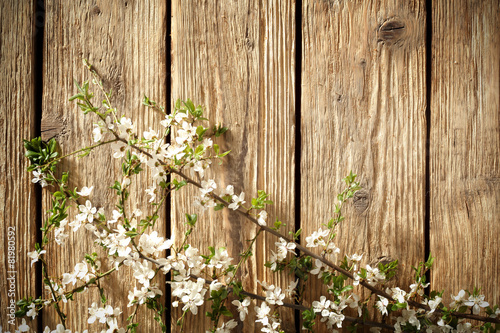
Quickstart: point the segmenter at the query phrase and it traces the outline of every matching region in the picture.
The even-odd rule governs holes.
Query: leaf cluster
[[[25,155],[31,163],[27,170],[30,172],[37,169],[44,171],[51,161],[53,161],[59,154],[57,151],[57,141],[53,138],[48,141],[49,142],[42,141],[41,137],[36,137],[30,140],[24,140]],[[55,171],[55,164],[52,163],[49,168],[50,171]]]

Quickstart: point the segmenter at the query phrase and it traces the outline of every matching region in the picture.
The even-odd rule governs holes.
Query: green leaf
[[[185,214],[187,221],[187,222],[190,226],[194,226],[196,224],[197,220],[197,214],[191,214],[193,215]]]
[[[233,316],[232,312],[228,310],[228,309],[224,307],[221,312],[224,316],[229,317],[233,317]]]
[[[203,140],[203,136],[208,129],[203,127],[203,126],[199,125],[201,126],[198,126],[196,130],[196,134],[198,135],[198,141],[202,141]]]
[[[194,115],[195,111],[195,106],[193,102],[192,103],[191,99],[188,99],[185,103],[184,101],[184,105],[187,107],[190,114]]]
[[[200,155],[202,155],[204,151],[204,146],[205,145],[201,144],[197,146],[194,153],[195,157],[200,157]]]

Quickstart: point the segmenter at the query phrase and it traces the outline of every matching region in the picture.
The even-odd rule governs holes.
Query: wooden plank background
[[[341,249],[340,258],[345,255],[364,254],[363,262],[375,264],[381,261],[399,259],[402,264],[396,283],[408,288],[412,277],[411,266],[423,260],[425,255],[424,217],[425,213],[424,186],[426,129],[425,124],[426,93],[425,72],[425,7],[423,1],[405,2],[381,1],[345,2],[303,1],[303,17],[301,123],[302,156],[301,163],[301,220],[305,235],[309,235],[333,217],[338,195],[346,184],[341,181],[352,170],[358,174],[363,190],[356,196],[354,205],[347,205],[346,213],[348,218],[340,224],[336,244]],[[312,280],[308,302],[316,301],[326,290],[318,280]],[[404,28],[387,32],[383,29],[391,25]]]
[[[274,201],[287,203],[268,210],[270,223],[278,217],[288,225],[283,231],[294,230],[294,155],[295,134],[293,129],[295,113],[294,102],[294,19],[295,9],[291,1],[270,1],[264,4],[249,0],[230,7],[225,2],[174,1],[172,7],[172,97],[185,99],[190,98],[206,107],[207,117],[214,123],[221,123],[231,129],[224,137],[216,141],[223,151],[232,150],[222,167],[213,166],[213,171],[206,175],[206,179],[215,178],[219,190],[233,184],[235,193],[245,192],[247,203],[260,189],[271,193]],[[203,213],[192,207],[192,198],[199,195],[197,188],[185,188],[183,193],[175,193],[172,205],[172,232],[181,242],[184,231],[184,213],[200,213],[197,229],[190,237],[191,244],[206,253],[208,246],[227,247],[229,254],[237,265],[240,252],[246,251],[247,241],[255,236],[257,228],[235,213],[227,210]],[[244,265],[241,274],[246,291],[256,292],[259,287],[255,276],[264,281],[287,286],[292,280],[288,274],[278,277],[263,266],[269,254],[261,250],[266,246],[273,250],[276,237],[265,236],[255,244],[255,257]],[[211,328],[210,321],[200,318],[195,321],[185,321],[186,332],[204,331]],[[288,310],[281,314],[289,330],[295,330],[293,312]],[[255,332],[251,319],[239,328],[245,332]],[[201,314],[210,309],[210,305],[205,305]],[[178,309],[176,315],[181,315],[182,311]]]
[[[2,147],[0,151],[0,171],[2,175],[0,179],[0,233],[1,254],[0,267],[0,331],[13,330],[14,327],[8,324],[7,309],[11,302],[23,297],[36,294],[36,277],[30,266],[32,261],[25,255],[34,248],[37,223],[36,195],[37,191],[31,184],[31,175],[26,172],[28,164],[23,152],[23,139],[34,136],[36,129],[34,107],[33,46],[32,41],[36,32],[34,22],[34,7],[32,3],[11,0],[0,2],[0,82],[0,138]],[[15,253],[15,258],[9,255],[9,246],[16,246],[10,251]],[[37,322],[30,323],[30,328],[37,328]],[[16,235],[9,234],[12,230]],[[9,259],[16,260],[9,263]]]
[[[438,260],[432,278],[435,288],[453,291],[455,296],[461,288],[471,290],[480,286],[484,294],[491,300],[490,304],[498,304],[500,300],[500,255],[499,251],[500,221],[500,63],[500,1],[467,1],[457,7],[453,1],[436,1],[432,14],[433,29],[432,44],[430,167],[430,250],[436,257],[445,259]]]
[[[44,79],[43,108],[41,129],[44,140],[55,135],[63,151],[68,152],[92,143],[91,127],[98,119],[84,115],[74,102],[69,102],[68,97],[76,93],[74,78],[79,82],[91,79],[90,73],[83,67],[82,58],[88,59],[102,78],[104,87],[107,91],[112,90],[111,102],[117,109],[117,114],[132,118],[136,130],[141,133],[150,126],[157,128],[162,119],[161,115],[146,111],[141,102],[144,94],[162,104],[166,104],[166,65],[164,56],[166,51],[165,3],[161,1],[102,1],[92,2],[87,1],[73,2],[46,1],[46,30],[44,42]],[[109,215],[117,202],[116,195],[109,188],[117,177],[121,177],[121,163],[111,157],[112,151],[108,145],[100,148],[84,159],[69,159],[60,165],[62,170],[70,170],[70,188],[88,186],[95,186],[90,199],[95,206],[105,208],[105,212]],[[46,251],[61,253],[58,257],[49,257],[49,267],[53,268],[50,275],[58,275],[73,270],[74,265],[82,260],[93,246],[93,237],[83,227],[75,233],[71,233],[66,246],[55,245]],[[133,312],[133,307],[127,308],[129,291],[134,289],[136,282],[127,268],[123,267],[109,279],[105,287],[112,287],[113,292],[108,293],[109,303],[115,307],[119,305],[124,314],[123,321]],[[69,317],[68,325],[79,331],[87,327],[88,308],[100,299],[95,289],[88,293],[77,295],[78,301],[70,303],[66,311],[75,314]],[[152,211],[148,204],[144,189],[150,185],[149,169],[132,179],[131,194],[130,203],[138,202],[143,213],[150,215]],[[161,332],[160,328],[144,306],[140,315],[142,329],[146,332]],[[56,311],[44,311],[43,323],[53,328],[59,320]],[[165,234],[168,223],[163,212],[160,218],[163,222],[158,224],[160,234]],[[105,98],[94,85],[93,91],[97,93],[94,104]],[[50,196],[44,193],[44,210],[50,203]],[[161,282],[161,288],[165,291],[166,285]]]
[[[280,217],[289,230],[304,228],[303,239],[332,216],[336,195],[342,188],[341,179],[351,170],[357,173],[364,188],[345,212],[347,218],[340,228],[337,244],[345,254],[364,253],[363,263],[400,258],[402,268],[396,282],[407,288],[411,280],[411,266],[426,257],[426,249],[438,258],[431,277],[435,288],[456,295],[460,289],[481,286],[491,304],[500,303],[499,221],[500,125],[500,3],[496,1],[375,1],[214,1],[82,1],[73,2],[45,0],[45,34],[39,33],[34,22],[38,14],[33,3],[13,1],[0,2],[0,77],[2,153],[0,192],[2,259],[0,263],[0,326],[8,330],[6,313],[7,227],[17,226],[17,297],[36,294],[35,284],[42,281],[24,254],[33,249],[38,214],[48,207],[49,193],[38,191],[30,182],[22,152],[22,139],[32,137],[40,127],[43,138],[57,137],[63,151],[70,151],[91,142],[90,129],[94,120],[84,117],[68,98],[75,93],[74,78],[80,81],[90,78],[80,63],[83,56],[95,65],[107,89],[114,89],[112,101],[120,112],[131,117],[140,131],[159,125],[159,116],[144,110],[140,103],[143,93],[165,106],[180,97],[205,106],[209,120],[231,127],[225,137],[217,139],[222,149],[233,149],[226,162],[206,178],[219,174],[218,189],[232,183],[236,192],[245,191],[247,201],[260,189],[269,192],[277,205],[269,210],[269,223]],[[257,230],[226,210],[215,213],[200,214],[197,231],[192,235],[191,244],[205,251],[209,245],[226,246],[234,260]],[[62,167],[71,171],[74,186],[95,186],[91,201],[109,210],[116,200],[107,189],[118,164],[108,158],[110,148],[102,148],[84,160],[68,159]],[[255,276],[272,283],[287,285],[292,278],[273,275],[262,265],[269,256],[261,249],[274,249],[275,237],[265,237],[256,245],[255,257],[244,266],[241,275],[249,292],[259,290]],[[59,255],[50,259],[52,276],[71,269],[93,245],[82,229],[63,247],[50,248]],[[183,214],[197,212],[190,205],[193,189],[174,195],[170,219],[163,211],[158,232],[180,238],[183,232]],[[127,314],[127,293],[136,283],[124,270],[108,281],[115,291],[109,295],[111,304],[119,305]],[[91,292],[70,305],[70,328],[82,331],[87,325],[87,308],[98,298]],[[33,86],[34,59],[34,41],[43,39],[43,96]],[[206,308],[186,323],[186,331],[204,331],[210,327],[202,315]],[[149,313],[141,313],[141,332],[160,331]],[[290,310],[282,312],[286,332],[295,332],[295,316]],[[41,325],[54,327],[58,320],[55,311],[44,311]],[[319,298],[319,284],[311,282],[306,303]],[[138,177],[133,189],[148,187],[148,173]],[[247,322],[236,330],[249,333],[260,327]],[[42,98],[42,116],[35,114],[35,100]],[[141,190],[137,200],[146,200]],[[174,317],[171,331],[177,331]]]

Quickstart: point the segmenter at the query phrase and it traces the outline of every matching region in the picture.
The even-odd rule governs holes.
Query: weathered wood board
[[[500,303],[500,162],[500,3],[496,1],[434,1],[432,11],[432,45],[430,163],[430,249],[432,254],[437,257],[431,280],[437,290],[445,290],[448,295],[444,302],[450,302],[449,293],[456,295],[462,288],[471,291],[476,287],[481,287],[481,293],[491,305]]]
[[[23,139],[28,139],[35,134],[35,125],[33,73],[33,49],[32,40],[35,33],[34,24],[34,10],[32,2],[12,0],[0,2],[0,78],[1,82],[0,87],[0,141],[2,147],[0,151],[0,171],[2,175],[0,182],[0,307],[0,331],[13,331],[17,326],[9,324],[9,318],[11,302],[15,302],[22,297],[35,294],[35,266],[31,267],[31,261],[27,256],[27,252],[34,250],[36,223],[36,195],[35,186],[31,184],[31,176],[26,170],[28,164],[24,156]],[[37,320],[28,324],[36,330]],[[16,325],[21,323],[20,319],[15,321]]]
[[[299,205],[303,240],[332,217],[337,193],[343,189],[342,179],[352,170],[359,175],[363,189],[347,207],[336,241],[343,254],[363,253],[363,264],[373,265],[382,260],[399,259],[402,264],[395,282],[407,288],[412,279],[411,266],[425,259],[425,240],[428,235],[430,252],[437,258],[431,279],[435,289],[456,295],[460,289],[480,288],[490,304],[500,303],[499,251],[500,139],[500,7],[499,1],[431,1],[432,8],[425,8],[426,0],[340,1],[303,0],[299,9],[294,1],[171,1],[45,1],[46,19],[43,56],[42,122],[35,115],[33,39],[37,37],[35,2],[7,1],[0,2],[0,132],[2,136],[0,195],[1,260],[0,265],[0,325],[4,331],[13,329],[7,322],[9,259],[9,227],[16,227],[16,298],[36,293],[35,271],[25,253],[34,249],[37,214],[36,192],[23,155],[22,139],[32,137],[40,124],[43,139],[57,138],[64,153],[92,143],[91,130],[96,118],[84,115],[68,98],[77,91],[73,82],[91,79],[81,60],[87,57],[102,77],[106,90],[113,89],[112,102],[121,114],[131,117],[139,131],[158,127],[161,116],[144,109],[140,102],[144,93],[163,106],[187,97],[206,107],[206,117],[231,129],[215,141],[223,150],[232,149],[222,166],[214,165],[205,178],[215,178],[219,191],[231,183],[238,194],[244,190],[247,203],[262,188],[277,205],[268,208],[268,225],[277,218],[285,223],[284,234],[295,228],[295,205]],[[258,229],[231,211],[203,213],[191,205],[197,190],[188,186],[173,195],[171,232],[178,242],[184,233],[184,213],[199,213],[198,226],[189,241],[206,254],[208,246],[227,247],[235,261]],[[70,158],[60,166],[71,173],[70,187],[96,186],[89,200],[109,213],[117,200],[109,189],[120,163],[110,157],[110,147],[101,147],[84,159]],[[256,244],[253,257],[241,270],[245,290],[260,293],[256,277],[284,288],[293,280],[288,274],[274,275],[264,265],[277,239],[265,235]],[[51,246],[47,250],[51,277],[69,271],[94,247],[91,235],[82,228],[63,247]],[[128,270],[124,269],[107,281],[109,303],[129,314],[127,294],[137,284]],[[69,314],[68,327],[80,331],[87,327],[88,307],[100,299],[94,289],[64,308]],[[203,313],[209,309],[208,302],[196,317],[189,316],[184,326],[186,332],[203,332],[212,327]],[[138,177],[131,189],[140,193],[129,201],[148,201],[143,190],[151,183],[148,171]],[[139,312],[140,332],[160,332],[149,310]],[[301,23],[301,83],[296,75],[296,25]],[[167,7],[171,6],[172,63],[167,62]],[[319,281],[310,281],[305,306],[320,298]],[[285,332],[295,332],[296,322],[292,311],[281,312]],[[43,325],[54,329],[59,320],[54,309],[43,312]],[[249,321],[239,325],[237,332],[252,332],[261,328],[251,313]],[[300,155],[296,154],[296,100],[300,100]],[[158,231],[167,235],[169,218],[162,211]],[[49,207],[51,189],[42,190],[43,211]],[[180,309],[172,309],[172,331],[179,331],[175,324]],[[296,203],[295,182],[300,186],[300,201]],[[300,179],[295,179],[295,168],[300,165]],[[296,11],[301,11],[302,22],[296,22]],[[431,39],[426,39],[426,28],[431,29]],[[317,321],[317,332],[326,328]],[[294,96],[298,84],[302,95]],[[170,84],[173,96],[166,96]],[[96,93],[96,105],[103,96]],[[164,280],[158,281],[165,292]],[[426,215],[430,226],[426,231]]]
[[[362,264],[376,265],[380,260],[399,259],[402,264],[396,280],[402,287],[409,286],[412,277],[411,266],[424,259],[425,172],[426,108],[425,36],[426,14],[424,1],[362,1],[354,2],[332,1],[304,1],[302,9],[301,156],[301,225],[304,230],[302,240],[316,230],[333,217],[337,194],[343,190],[345,184],[341,181],[351,170],[358,175],[363,189],[345,209],[346,219],[340,225],[335,243],[341,250],[340,255],[363,254]],[[308,288],[307,303],[318,300],[322,291],[319,281],[312,281]]]
[[[272,1],[261,3],[253,1],[225,2],[194,2],[174,1],[172,7],[172,98],[190,99],[206,107],[207,118],[230,128],[224,137],[216,140],[223,150],[232,150],[221,167],[213,166],[215,171],[205,175],[207,179],[215,177],[219,191],[231,183],[237,194],[244,190],[246,202],[257,195],[257,189],[271,193],[270,199],[280,204],[268,209],[268,223],[272,224],[278,218],[288,225],[282,231],[294,230],[295,107],[294,102],[295,7],[292,1]],[[208,246],[227,247],[236,264],[239,259],[238,254],[246,249],[246,240],[256,235],[256,227],[228,210],[202,213],[192,206],[193,197],[198,195],[197,189],[185,188],[174,197],[172,208],[172,234],[182,242],[184,213],[199,213],[197,228],[190,237],[190,243],[206,254]],[[292,279],[284,273],[280,278],[263,267],[271,253],[264,253],[263,248],[275,249],[276,237],[266,236],[257,242],[252,260],[243,266],[241,274],[244,288],[251,292],[258,292],[257,278],[286,287]],[[201,332],[211,328],[210,322],[199,315],[185,322],[185,332]],[[287,332],[295,332],[293,311],[282,311],[282,318]],[[239,325],[238,331],[253,332],[260,328],[252,323],[255,318],[252,314],[249,321]],[[210,309],[208,304],[200,312]],[[173,331],[177,330],[173,319]]]
[[[164,1],[86,1],[46,1],[46,22],[44,52],[44,81],[42,129],[42,138],[56,137],[64,153],[92,144],[92,124],[99,120],[93,115],[84,116],[74,102],[68,102],[68,98],[76,93],[74,78],[79,82],[91,79],[91,75],[82,64],[83,58],[87,58],[101,76],[106,91],[112,90],[111,104],[118,109],[118,114],[132,118],[135,128],[140,134],[149,127],[158,128],[161,116],[145,109],[141,104],[144,93],[160,104],[166,104],[165,86],[166,74],[165,54],[166,30],[165,21],[166,5]],[[90,199],[95,206],[104,208],[108,217],[118,200],[109,188],[116,179],[121,180],[120,161],[112,158],[112,151],[108,145],[93,152],[84,159],[70,158],[62,164],[62,170],[70,170],[70,187],[95,186]],[[55,276],[72,270],[75,264],[82,261],[85,253],[89,253],[94,248],[93,235],[81,227],[76,233],[71,235],[64,247],[52,246],[47,252],[52,252],[48,265],[52,267],[50,274]],[[122,267],[119,273],[107,280],[109,303],[114,307],[120,307],[124,314],[123,326],[127,326],[124,319],[133,312],[133,307],[127,308],[129,290],[133,290],[137,283],[128,270]],[[99,303],[98,291],[94,288],[90,292],[75,296],[76,301],[65,309],[71,313],[67,325],[74,330],[81,331],[87,327],[88,309],[94,301]],[[151,213],[144,190],[149,185],[151,176],[147,170],[132,180],[130,204],[137,202],[144,214]],[[153,318],[152,311],[144,308],[139,312],[140,324],[139,330],[143,332],[160,332],[160,328]],[[44,313],[44,324],[54,329],[59,320],[54,310]],[[158,226],[159,233],[165,235],[168,221],[163,212]],[[44,192],[44,210],[48,207],[50,193]],[[104,96],[97,93],[94,103],[99,105]],[[159,285],[165,291],[164,280],[158,279]],[[98,93],[98,87],[94,85],[91,89]],[[69,221],[74,217],[74,212],[70,214]]]

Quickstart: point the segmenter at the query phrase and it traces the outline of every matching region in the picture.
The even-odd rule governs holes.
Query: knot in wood
[[[100,15],[101,13],[101,12],[100,8],[96,5],[95,4],[91,10],[91,13],[94,15]]]
[[[405,23],[399,20],[392,19],[384,22],[378,30],[378,42],[385,42],[391,44],[393,44],[404,38],[406,31]]]
[[[369,204],[369,193],[366,189],[362,189],[360,190],[354,194],[353,200],[353,204],[355,209],[358,214],[362,214],[367,208]]]
[[[245,44],[248,51],[252,51],[254,49],[255,45],[254,41],[248,37],[246,37],[245,40]]]

